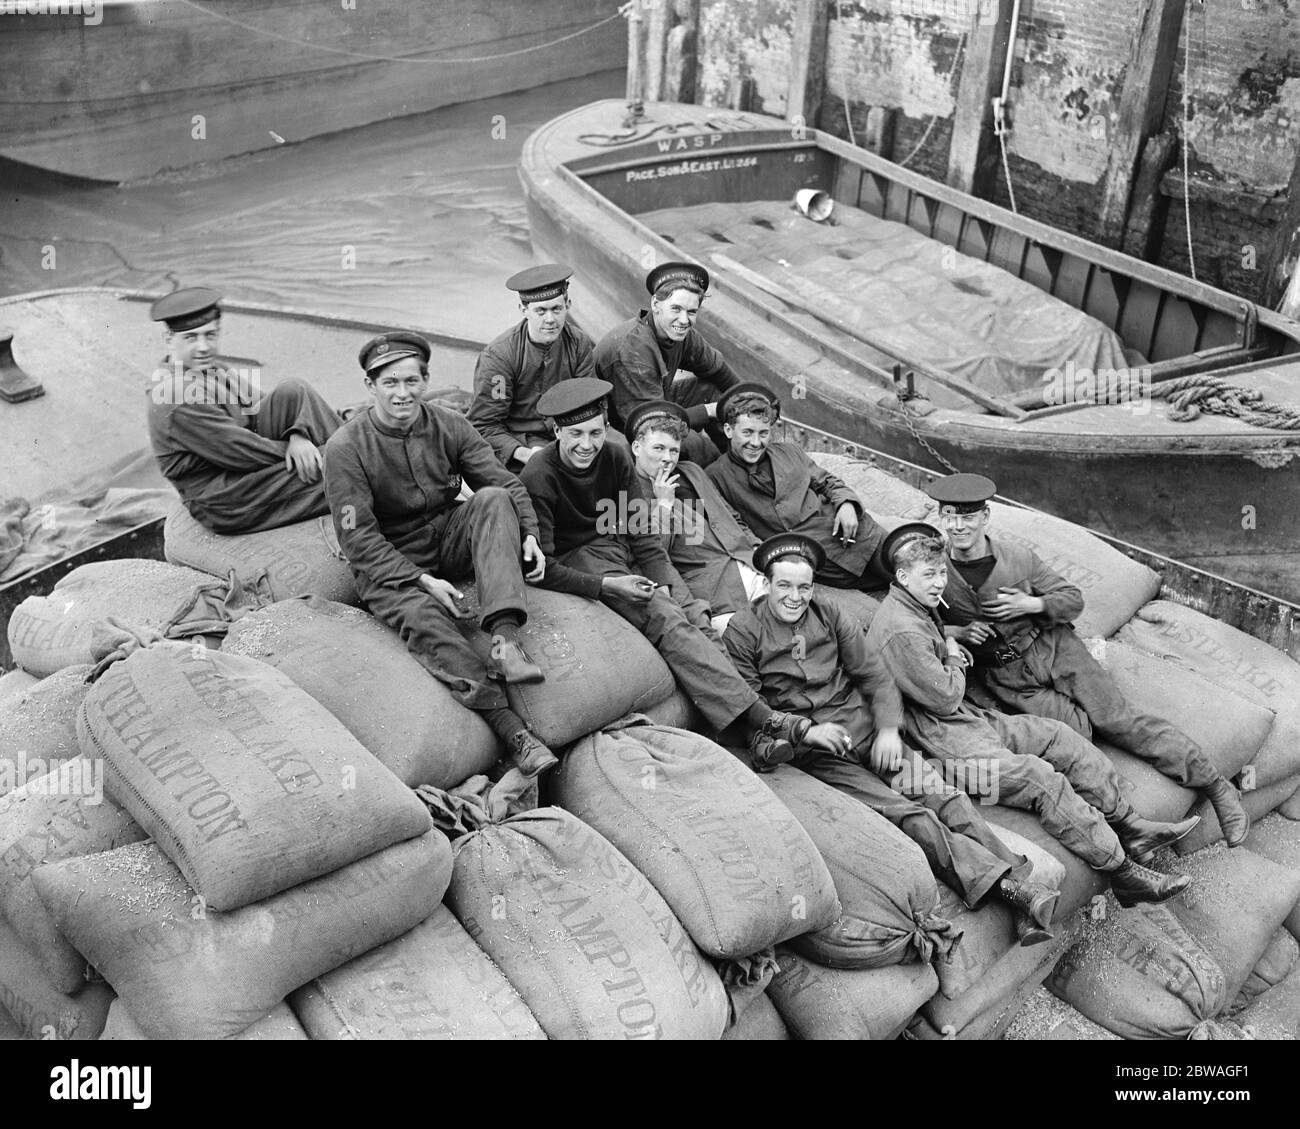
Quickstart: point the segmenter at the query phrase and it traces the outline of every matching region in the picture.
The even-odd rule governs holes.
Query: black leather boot
[[[1054,940],[1054,935],[1024,912],[1017,909],[1013,914],[1013,923],[1016,935],[1021,947],[1030,947]]]
[[[1060,895],[1059,891],[1030,881],[1023,881],[1004,876],[997,884],[996,891],[1000,898],[1020,913],[1027,915],[1032,921],[1045,930],[1049,927]]]
[[[1109,873],[1112,888],[1121,906],[1130,907],[1139,903],[1158,903],[1172,899],[1187,889],[1191,882],[1190,877],[1165,875],[1136,863],[1127,857],[1118,869]]]
[[[519,729],[509,739],[507,744],[518,768],[527,776],[535,776],[557,765],[560,761],[551,750],[527,729]]]
[[[1241,804],[1237,789],[1221,774],[1214,782],[1201,789],[1201,793],[1211,804],[1218,820],[1228,847],[1236,847],[1245,841],[1250,828],[1250,817]]]
[[[813,724],[809,719],[792,714],[774,711],[754,734],[749,745],[754,770],[760,772],[770,772],[778,765],[792,759],[798,746]]]
[[[1137,863],[1144,863],[1151,858],[1158,849],[1182,838],[1191,832],[1200,822],[1199,816],[1192,816],[1176,823],[1167,823],[1148,820],[1140,816],[1127,801],[1121,800],[1115,812],[1105,817],[1120,840],[1128,856]]]
[[[540,667],[532,661],[518,642],[500,634],[492,635],[490,676],[501,680],[508,684],[533,683],[544,681],[544,673]]]

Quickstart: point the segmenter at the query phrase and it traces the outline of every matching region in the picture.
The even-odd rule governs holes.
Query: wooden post
[[[797,0],[792,34],[790,74],[787,93],[786,120],[815,129],[825,86],[825,68],[830,10],[828,0]]]
[[[1174,133],[1162,132],[1153,135],[1146,141],[1133,185],[1130,210],[1125,223],[1122,248],[1124,252],[1147,261],[1155,261],[1163,228],[1164,215],[1167,211],[1167,203],[1161,191],[1162,178],[1177,156],[1178,143]]]
[[[964,192],[987,198],[990,194],[1000,167],[998,142],[993,132],[992,100],[1000,94],[1009,47],[1014,0],[991,0],[970,7],[974,9],[956,96],[946,181],[948,185]]]
[[[1131,202],[1136,207],[1141,203],[1135,195],[1135,178],[1138,174],[1139,159],[1147,138],[1160,129],[1171,75],[1177,59],[1185,0],[1138,0],[1138,24],[1128,57],[1118,111],[1118,120],[1109,140],[1109,156],[1097,232],[1098,241],[1113,247],[1120,247]]]
[[[645,100],[658,102],[662,97],[665,69],[665,55],[668,32],[672,17],[668,0],[651,0],[646,27],[645,50]]]
[[[1285,206],[1274,230],[1265,254],[1261,256],[1264,276],[1259,297],[1262,305],[1270,309],[1277,309],[1289,317],[1300,320],[1300,147],[1298,147],[1288,187]]]
[[[698,8],[697,0],[674,0],[673,8],[678,22],[669,31],[665,55],[665,69],[663,95],[664,101],[693,103],[696,99]]]
[[[626,87],[627,110],[624,121],[625,126],[629,126],[643,115],[643,99],[644,79],[642,66],[643,18],[641,14],[639,0],[635,0],[629,6],[626,16],[628,23],[628,63]]]
[[[893,155],[897,109],[873,105],[867,113],[866,132],[863,148],[886,159],[892,159]]]

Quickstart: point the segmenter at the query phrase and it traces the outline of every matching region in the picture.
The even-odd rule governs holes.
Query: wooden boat
[[[711,269],[714,282],[698,326],[744,376],[786,388],[789,418],[930,470],[952,467],[989,474],[1007,495],[1112,536],[1289,600],[1300,598],[1300,430],[1277,430],[1217,414],[1177,422],[1163,397],[1176,381],[1220,377],[1276,403],[1300,404],[1300,325],[1244,300],[965,195],[829,136],[762,115],[667,103],[649,104],[643,119],[626,126],[624,103],[604,100],[573,111],[538,129],[525,145],[521,165],[535,254],[577,267],[576,303],[597,336],[647,303],[642,279],[653,262],[691,257]],[[829,193],[836,209],[828,224],[814,223],[791,204],[798,189]],[[1101,389],[1127,384],[1133,402],[1095,403],[1085,368],[1101,374]],[[1000,318],[1002,335],[993,364],[975,340]],[[902,284],[876,285],[878,272],[891,270],[902,246],[907,256]],[[1062,353],[1043,352],[1044,326],[1061,327]],[[907,399],[913,387],[929,400]],[[1023,355],[1029,337],[1038,354]]]
[[[166,0],[63,6],[89,14],[3,16],[5,66],[0,69],[0,155],[58,172],[100,180],[126,180],[453,104],[515,91],[621,66],[628,36],[616,0],[534,0],[413,4],[390,0],[328,5],[260,0],[201,4]]]
[[[0,450],[4,450],[4,494],[42,499],[100,492],[108,486],[164,487],[153,463],[144,426],[144,393],[160,351],[159,327],[148,320],[147,305],[157,294],[77,287],[0,299],[0,323],[14,333],[14,352],[26,372],[45,386],[45,396],[15,404],[0,404]],[[365,399],[355,359],[358,348],[370,335],[394,328],[316,312],[228,300],[224,300],[223,347],[258,369],[265,387],[304,371],[304,358],[310,358],[310,377],[330,402],[341,407]],[[1107,535],[1109,542],[1162,574],[1161,597],[1196,609],[1255,636],[1300,660],[1300,607]],[[3,630],[14,607],[29,595],[46,593],[64,573],[91,560],[119,557],[162,557],[162,520],[158,516],[71,552],[51,564],[0,585],[0,667],[11,665]],[[937,472],[836,433],[786,421],[783,434],[808,448],[865,459],[915,486],[924,486]],[[423,329],[432,346],[433,386],[469,391],[474,364],[482,343]]]

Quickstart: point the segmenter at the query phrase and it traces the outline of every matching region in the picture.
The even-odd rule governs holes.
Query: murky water
[[[385,122],[117,187],[88,185],[0,161],[0,294],[12,294],[80,284],[166,290],[174,285],[211,285],[233,297],[419,326],[485,340],[509,325],[517,310],[502,281],[531,261],[526,215],[516,167],[524,140],[541,123],[584,102],[622,95],[623,72],[611,72]]]

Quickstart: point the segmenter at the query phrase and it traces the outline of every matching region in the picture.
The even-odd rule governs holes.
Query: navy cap
[[[928,495],[942,506],[951,506],[959,513],[976,512],[984,507],[996,492],[996,484],[986,476],[968,473],[960,473],[946,476],[933,481],[927,488]]]
[[[931,538],[946,545],[944,536],[938,528],[928,523],[912,521],[902,523],[886,535],[877,552],[878,558],[888,572],[894,571],[894,555],[903,545],[917,540]]]
[[[624,430],[625,435],[629,441],[634,439],[639,428],[646,421],[657,418],[669,418],[678,420],[689,427],[689,418],[685,409],[676,403],[665,400],[652,400],[637,406],[629,415]]]
[[[754,568],[765,575],[769,567],[773,562],[783,556],[794,555],[800,556],[810,564],[815,571],[822,567],[826,558],[825,551],[817,541],[803,534],[787,532],[769,538],[760,544],[754,551],[752,560]]]
[[[781,405],[779,397],[769,388],[762,384],[754,382],[741,382],[725,390],[719,398],[716,405],[716,419],[725,422],[726,410],[729,403],[739,396],[746,395],[758,395],[766,398],[773,409],[776,419],[780,417]]]
[[[378,335],[365,343],[359,353],[359,363],[367,375],[386,365],[408,357],[418,357],[426,366],[431,356],[431,347],[425,339],[416,333],[405,331],[394,331]]]
[[[150,310],[152,320],[165,322],[169,331],[177,332],[192,329],[214,320],[220,316],[220,302],[222,295],[213,289],[205,287],[190,287],[173,291],[153,303]]]
[[[593,418],[603,410],[605,397],[614,389],[612,384],[599,378],[587,377],[560,381],[541,396],[537,402],[536,409],[541,416],[552,418],[558,426],[568,426]]]
[[[664,285],[673,282],[689,284],[699,288],[703,292],[707,292],[710,280],[709,272],[703,267],[697,264],[678,261],[674,261],[661,264],[651,269],[646,276],[645,283],[647,291],[652,295]]]
[[[508,289],[518,292],[521,302],[527,303],[552,299],[568,292],[568,279],[573,275],[573,269],[563,264],[549,263],[528,268],[515,274],[508,279],[505,284]]]

